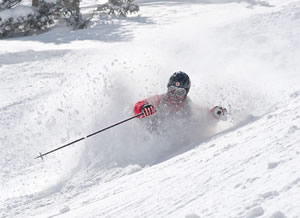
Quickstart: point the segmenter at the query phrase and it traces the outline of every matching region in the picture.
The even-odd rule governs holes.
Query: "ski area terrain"
[[[125,18],[115,18],[104,20],[93,18],[88,28],[75,31],[61,24],[42,34],[0,40],[0,218],[46,217],[50,218],[69,217],[159,217],[208,218],[300,218],[300,8],[300,1],[292,0],[151,0],[135,1],[140,7],[139,13]],[[194,105],[195,118],[188,126],[179,123],[162,134],[149,132],[141,119],[134,119],[46,156],[43,160],[34,158],[50,150],[133,116],[133,107],[136,102],[147,97],[166,92],[168,79],[174,71],[185,71],[190,77],[192,83],[189,95]],[[226,107],[229,113],[227,121],[219,121],[215,126],[207,121],[204,111],[216,105]],[[82,13],[91,13],[91,7],[98,3],[94,1],[82,1]]]

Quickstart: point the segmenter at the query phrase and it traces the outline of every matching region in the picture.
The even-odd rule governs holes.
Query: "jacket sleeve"
[[[154,106],[154,107],[158,107],[160,104],[162,99],[162,95],[155,95],[157,96],[153,96],[143,100],[137,102],[134,106],[134,114],[137,115],[141,113],[142,111],[142,107],[146,104],[150,104]],[[142,115],[137,118],[143,118],[146,116]]]

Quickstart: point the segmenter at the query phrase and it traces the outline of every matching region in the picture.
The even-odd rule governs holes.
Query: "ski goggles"
[[[182,88],[174,86],[169,86],[168,88],[168,92],[171,94],[175,95],[179,97],[183,97],[186,96],[187,92],[185,88]]]

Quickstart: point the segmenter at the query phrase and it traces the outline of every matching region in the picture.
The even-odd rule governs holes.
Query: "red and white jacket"
[[[159,95],[156,95],[143,100],[137,102],[134,107],[134,114],[136,115],[141,113],[142,111],[142,107],[146,104],[150,104],[154,106],[158,113],[159,112],[163,112],[169,114],[174,114],[180,111],[181,111],[184,107],[186,111],[190,112],[191,108],[190,107],[190,100],[187,96],[183,101],[179,102],[175,102],[170,99],[167,94],[163,94]],[[140,118],[144,118],[146,116],[142,115],[138,117]]]

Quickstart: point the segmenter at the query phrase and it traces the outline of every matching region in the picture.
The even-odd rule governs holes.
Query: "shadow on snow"
[[[114,42],[131,41],[133,38],[133,31],[134,27],[130,28],[125,28],[123,27],[134,25],[150,25],[155,23],[150,18],[141,16],[134,17],[130,17],[117,19],[111,19],[95,20],[90,22],[88,29],[74,30],[70,28],[63,25],[59,25],[50,29],[49,31],[42,34],[17,38],[8,39],[6,40],[21,41],[39,41],[45,43],[63,44],[67,43],[71,43],[72,41],[85,40],[90,40],[108,42]]]
[[[236,3],[245,3],[249,4],[249,7],[257,6],[272,7],[267,1],[261,0],[181,0],[161,1],[145,0],[142,0],[138,1],[139,5],[163,5],[168,6],[178,4],[182,5],[183,4],[217,4]]]

